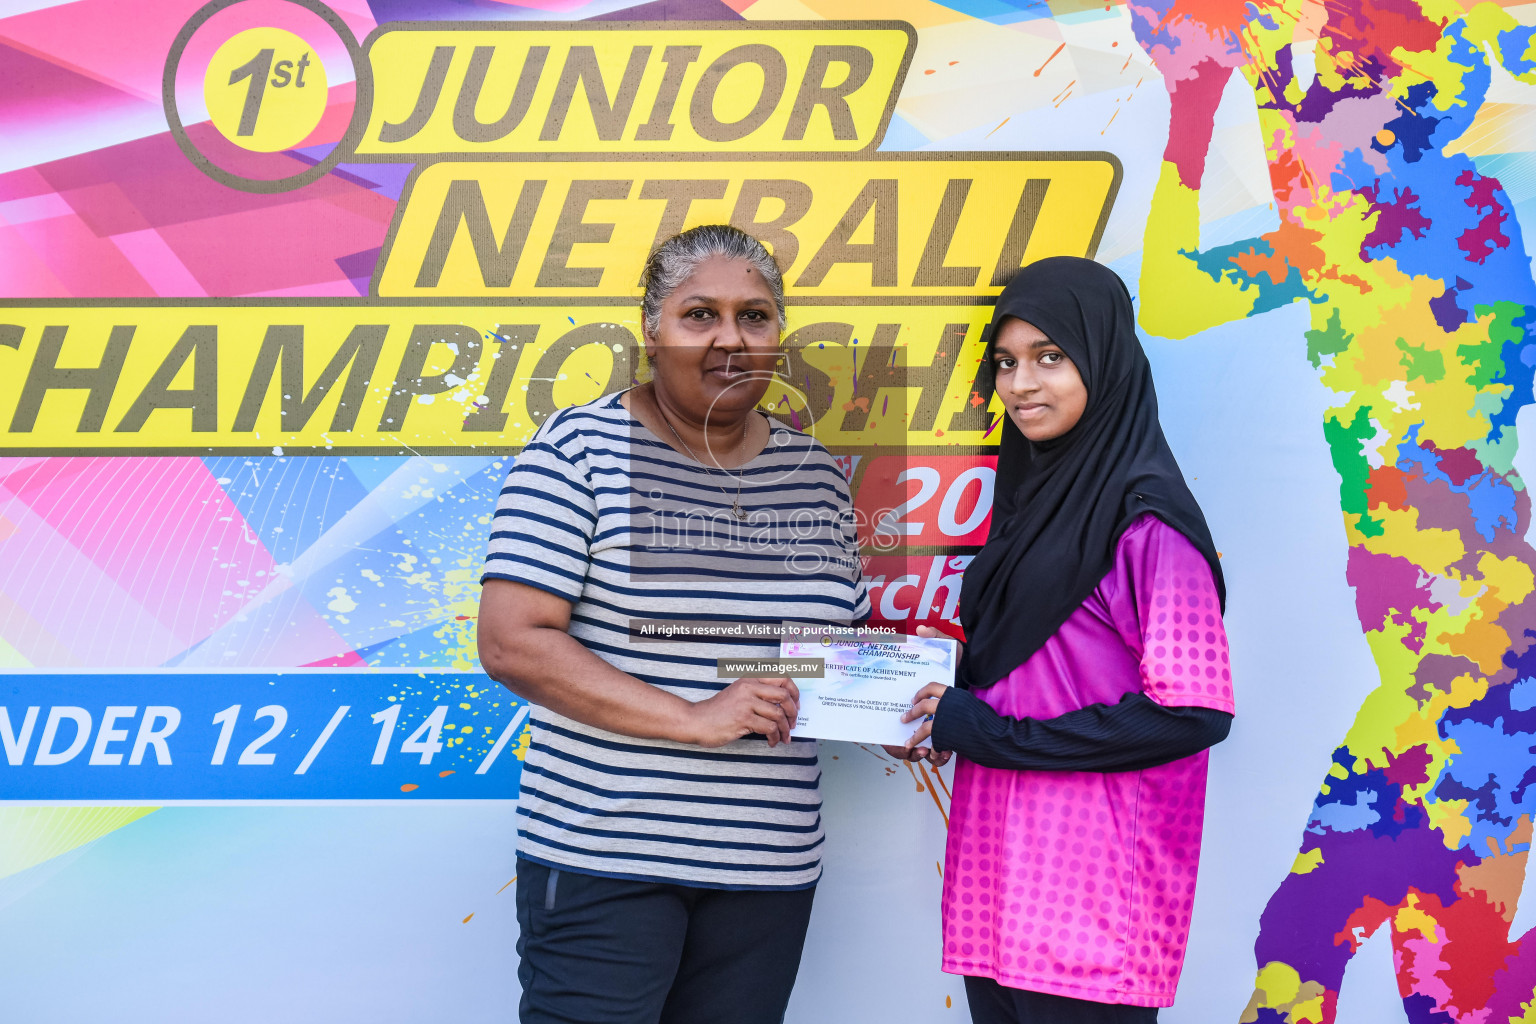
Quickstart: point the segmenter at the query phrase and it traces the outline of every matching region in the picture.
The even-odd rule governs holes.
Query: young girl
[[[1189,930],[1199,851],[1208,747],[1226,737],[1233,707],[1223,613],[1224,583],[1211,536],[1160,429],[1149,364],[1137,338],[1130,296],[1116,274],[1091,260],[1062,257],[1031,264],[1003,292],[996,307],[986,361],[1005,409],[990,535],[965,575],[959,614],[968,639],[958,688],[924,687],[906,720],[932,715],[909,740],[908,754],[941,763],[958,752],[943,891],[943,970],[963,976],[974,1022],[1148,1022],[1173,1001]]]

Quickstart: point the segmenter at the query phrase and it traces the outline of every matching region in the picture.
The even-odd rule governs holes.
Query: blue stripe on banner
[[[528,706],[479,673],[327,669],[263,671],[91,673],[8,671],[0,702],[0,799],[36,801],[239,801],[515,799],[523,763],[516,756]]]

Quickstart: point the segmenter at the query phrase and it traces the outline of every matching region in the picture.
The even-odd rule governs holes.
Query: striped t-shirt
[[[746,465],[723,472],[677,452],[636,420],[614,395],[553,414],[514,462],[498,503],[482,579],[506,579],[540,588],[573,602],[569,633],[599,658],[643,681],[693,701],[709,697],[731,682],[717,676],[717,658],[776,658],[777,636],[666,642],[640,636],[641,620],[775,624],[788,620],[847,624],[869,615],[845,478],[828,452],[815,440],[772,419],[769,445]],[[723,888],[802,888],[818,880],[823,839],[816,742],[802,739],[770,748],[760,736],[712,749],[610,733],[535,707],[521,780],[519,853],[535,861],[592,874]],[[739,479],[744,521],[731,514]]]

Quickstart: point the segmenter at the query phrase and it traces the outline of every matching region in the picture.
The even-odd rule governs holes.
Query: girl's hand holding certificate
[[[949,684],[930,683],[921,688],[913,698],[911,709],[902,715],[902,723],[919,722],[916,730],[903,746],[885,746],[887,753],[900,759],[911,761],[926,759],[937,768],[947,763],[953,752],[933,749],[928,743],[932,730],[933,718],[937,711],[940,700],[949,688]],[[923,638],[942,637],[941,633],[932,627],[918,626],[917,635]]]
[[[926,759],[936,766],[941,766],[949,760],[952,752],[935,750],[929,744],[933,722],[940,700],[949,687],[943,684],[931,683],[922,688],[915,696],[912,708],[901,717],[904,723],[917,723],[917,728],[904,747],[888,751],[893,755],[912,761]]]

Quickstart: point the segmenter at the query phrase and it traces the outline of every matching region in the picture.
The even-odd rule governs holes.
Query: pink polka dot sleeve
[[[1116,575],[1123,584],[1109,600],[1116,626],[1131,651],[1138,654],[1142,689],[1150,699],[1164,706],[1200,706],[1233,713],[1234,707],[1228,643],[1212,573],[1208,562],[1185,536],[1161,521],[1148,516],[1127,530],[1118,549]]]

